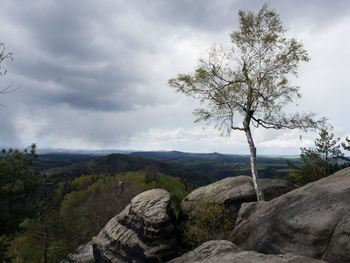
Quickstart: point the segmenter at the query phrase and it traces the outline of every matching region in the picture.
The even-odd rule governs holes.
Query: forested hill
[[[223,154],[215,152],[211,153],[192,153],[177,151],[140,151],[136,152],[131,152],[130,155],[156,159],[165,161],[178,160],[205,160],[228,161],[235,162],[250,163],[250,155],[238,154]],[[261,163],[275,164],[279,164],[284,163],[288,160],[298,161],[299,156],[272,155],[257,155],[257,161]]]
[[[102,173],[111,174],[133,171],[145,170],[146,171],[158,172],[172,176],[186,179],[193,184],[198,185],[202,185],[207,184],[213,180],[204,175],[199,173],[192,169],[168,163],[153,159],[143,157],[121,154],[111,154],[85,162],[81,162],[65,167],[60,167],[44,170],[44,173],[53,177],[53,178],[68,179],[83,175],[98,174]]]
[[[216,152],[212,153],[192,153],[176,151],[142,151],[138,152],[133,152],[129,154],[135,156],[140,156],[144,157],[151,158],[168,161],[170,160],[177,159],[194,159],[201,160],[205,159],[216,160],[231,160],[233,156],[237,159],[244,159],[250,156],[242,155],[231,155],[221,154]]]
[[[39,171],[43,171],[54,167],[60,167],[69,166],[78,163],[83,162],[87,162],[94,159],[101,157],[102,156],[90,154],[65,153],[46,153],[44,154],[39,154],[37,158],[34,161],[32,168]]]
[[[167,163],[189,168],[197,172],[210,178],[211,182],[217,181],[228,177],[242,175],[250,175],[250,156],[248,155],[229,154],[211,153],[190,153],[175,151],[150,151],[148,152],[136,152],[130,153],[130,155],[139,156],[161,160]],[[288,160],[296,164],[300,164],[300,159],[296,156],[289,156],[257,155],[257,166],[260,178],[282,178],[287,176],[290,171],[290,167],[286,164]]]
[[[159,172],[175,177],[185,178],[191,183],[199,186],[208,184],[221,179],[232,176],[245,175],[250,175],[250,168],[249,155],[234,155],[215,153],[190,153],[175,151],[155,151],[153,152],[135,152],[128,154],[112,154],[104,156],[100,156],[75,154],[48,154],[40,155],[36,161],[33,168],[55,178],[59,179],[64,178],[68,179],[83,175],[104,173],[111,174],[132,171],[137,171],[142,169]],[[261,155],[257,157],[258,170],[260,178],[265,178],[284,177],[291,171],[286,162],[292,159],[295,164],[301,161],[291,156],[263,156]]]

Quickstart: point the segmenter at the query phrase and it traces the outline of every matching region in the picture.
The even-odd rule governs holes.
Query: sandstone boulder
[[[250,217],[251,214],[265,206],[268,202],[266,201],[261,201],[259,202],[255,202],[243,203],[240,208],[235,222],[236,226],[240,224],[243,221]]]
[[[209,241],[203,244],[194,250],[178,258],[175,258],[167,263],[210,263],[214,262],[219,263],[321,263],[326,261],[318,260],[302,256],[295,255],[291,254],[281,255],[268,255],[260,254],[254,251],[243,251],[231,242],[224,240],[212,240],[214,241]]]
[[[73,253],[68,256],[68,260],[64,260],[59,263],[68,263],[72,262],[79,263],[90,263],[95,262],[93,252],[92,242],[91,241],[87,243],[87,244],[79,246],[79,248]]]
[[[256,195],[251,177],[247,176],[238,176],[236,177],[229,177],[206,186],[198,188],[193,191],[187,196],[183,200],[181,204],[181,211],[183,215],[188,214],[197,201],[201,199],[209,198],[216,202],[223,202],[237,210],[238,210],[243,202],[252,202],[256,201]],[[261,186],[266,200],[270,200],[283,194],[295,189],[294,185],[285,180],[279,179],[260,179]]]
[[[102,262],[106,263],[113,262],[163,262],[177,256],[175,228],[173,222],[174,216],[170,209],[170,194],[166,191],[162,189],[154,189],[142,193],[133,198],[128,206],[118,215],[110,220],[104,228],[93,240],[93,251],[96,262]]]
[[[239,219],[235,229],[232,234],[233,242],[244,250],[254,250],[262,253],[271,254],[279,254],[294,253],[324,260],[331,262],[338,263],[350,262],[350,168],[346,168],[328,177],[313,183],[311,183],[263,204],[257,206],[253,204],[243,208],[238,217]]]

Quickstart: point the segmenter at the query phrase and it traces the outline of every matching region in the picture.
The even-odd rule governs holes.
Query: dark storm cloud
[[[43,7],[39,6],[44,2],[37,1],[37,5],[23,2],[21,8],[15,10],[16,23],[25,28],[32,41],[37,46],[28,46],[24,42],[23,50],[35,49],[40,56],[36,57],[22,51],[16,59],[16,64],[11,65],[12,72],[43,82],[51,81],[62,87],[62,92],[50,92],[49,87],[35,96],[35,101],[42,99],[42,104],[59,103],[64,103],[74,108],[88,108],[98,110],[132,110],[135,105],[142,105],[146,103],[154,103],[151,95],[141,94],[137,91],[137,87],[147,82],[145,71],[138,63],[139,56],[147,51],[147,39],[144,40],[145,48],[139,43],[124,34],[127,30],[128,24],[122,26],[126,28],[110,28],[113,19],[118,19],[118,15],[123,15],[124,6],[120,5],[114,6],[113,12],[101,5],[96,5],[96,1],[87,1],[83,3],[79,1],[60,1],[50,2]],[[111,29],[111,32],[103,31]]]
[[[104,4],[94,0],[86,1],[63,1],[18,1],[8,2],[10,12],[7,17],[25,29],[31,40],[29,44],[36,44],[28,47],[26,41],[21,45],[24,50],[36,50],[39,55],[31,57],[30,51],[17,59],[12,72],[44,82],[52,81],[63,88],[60,92],[52,92],[48,89],[42,91],[33,98],[38,104],[41,99],[43,104],[63,103],[75,108],[109,111],[113,110],[118,111],[132,110],[136,106],[159,103],[151,93],[142,93],[137,87],[148,84],[147,66],[138,64],[143,54],[154,54],[160,48],[161,38],[165,36],[151,30],[157,30],[157,25],[162,24],[170,29],[185,27],[207,32],[233,28],[233,24],[237,23],[237,10],[242,9],[258,9],[261,5],[261,1],[227,1],[194,0],[164,1],[159,0],[149,1],[115,1]],[[269,1],[270,6],[280,11],[285,20],[295,16],[296,12],[301,15],[306,14],[310,17],[314,17],[321,22],[344,13],[347,1]],[[145,22],[150,24],[145,27]]]
[[[150,3],[141,0],[137,1],[137,5],[141,5],[144,7],[145,13],[148,17],[166,22],[175,26],[193,27],[204,31],[212,30],[216,31],[225,29],[232,26],[232,22],[237,21],[236,16],[239,6],[235,1],[229,1],[191,0],[165,1],[158,0],[154,1],[150,1],[151,8],[147,7]]]
[[[10,105],[0,112],[0,120],[2,124],[0,144],[12,145],[21,140],[26,145],[31,138],[38,138],[45,141],[48,147],[51,143],[57,146],[62,145],[103,146],[117,145],[138,133],[147,131],[151,128],[170,129],[187,124],[181,124],[186,117],[191,124],[190,108],[186,108],[180,102],[177,107],[174,93],[167,85],[166,80],[180,72],[173,72],[175,68],[184,68],[184,54],[192,56],[191,52],[207,48],[223,35],[229,39],[227,32],[234,30],[238,24],[237,11],[241,9],[257,11],[264,2],[256,0],[110,0],[103,1],[97,0],[74,1],[70,0],[2,0],[0,12],[0,30],[2,34],[0,42],[4,41],[9,51],[14,51],[14,63],[5,63],[10,73],[0,79],[0,87],[12,81],[21,88],[10,96],[0,97],[0,103]],[[294,23],[309,26],[314,30],[319,30],[347,15],[350,10],[350,1],[289,0],[266,1],[270,8],[276,9],[287,28]]]
[[[22,92],[27,92],[36,103],[48,105],[60,103],[67,104],[74,108],[82,108],[94,110],[111,111],[121,111],[133,109],[133,104],[145,104],[145,102],[152,103],[153,99],[144,94],[139,94],[135,92],[135,87],[146,80],[122,67],[114,65],[97,69],[92,66],[85,69],[80,68],[68,67],[64,64],[59,64],[41,60],[34,63],[22,65],[16,68],[16,73],[25,75],[43,83],[50,83],[56,85],[57,89],[52,89],[49,84],[39,89],[36,87],[29,89],[29,84],[24,82]]]
[[[18,139],[17,134],[16,127],[14,127],[14,123],[12,117],[12,115],[6,112],[6,108],[2,107],[0,109],[0,119],[2,128],[0,130],[0,138],[2,138],[0,142],[0,147],[6,147],[10,145],[18,145]]]
[[[169,25],[189,27],[199,30],[207,31],[222,31],[226,29],[234,30],[238,24],[238,11],[242,9],[252,11],[256,11],[260,9],[265,2],[269,7],[276,10],[282,17],[284,22],[292,22],[300,19],[304,20],[308,20],[316,25],[320,26],[332,22],[349,13],[350,2],[346,0],[333,1],[323,0],[288,0],[281,1],[279,0],[262,1],[252,0],[222,0],[218,1],[206,0],[186,0],[170,1],[158,0],[148,1],[138,0],[132,1],[134,8],[141,8],[146,16],[152,19],[168,23]]]
[[[345,15],[349,14],[350,2],[346,0],[342,0],[332,1],[325,0],[321,1],[317,0],[311,0],[307,1],[299,0],[295,0],[291,1],[268,1],[270,7],[275,9],[285,18],[284,22],[290,22],[294,20],[308,20],[312,23],[313,22],[321,26],[327,24],[331,23],[336,20],[338,20]]]

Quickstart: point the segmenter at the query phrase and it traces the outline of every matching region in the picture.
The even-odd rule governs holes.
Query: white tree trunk
[[[256,165],[256,150],[253,139],[251,133],[250,128],[248,127],[246,127],[245,131],[246,135],[250,150],[250,160],[252,176],[253,183],[257,198],[257,202],[264,201],[264,198],[263,193],[261,189],[260,184],[258,181],[258,175]]]

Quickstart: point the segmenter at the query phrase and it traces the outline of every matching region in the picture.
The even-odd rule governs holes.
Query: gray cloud
[[[0,40],[6,43],[7,49],[14,52],[14,63],[5,63],[10,73],[0,79],[0,87],[13,81],[15,86],[21,85],[21,88],[9,96],[0,98],[8,107],[0,110],[0,120],[2,124],[0,145],[30,144],[34,139],[41,147],[132,147],[131,142],[141,134],[149,138],[144,140],[149,144],[161,137],[152,136],[152,128],[158,131],[185,128],[188,135],[193,128],[191,112],[195,106],[191,100],[175,94],[167,85],[167,79],[182,71],[191,70],[201,52],[205,51],[211,44],[223,40],[229,40],[228,33],[236,27],[238,22],[237,13],[239,9],[257,10],[262,6],[262,1],[224,0],[220,1],[200,0],[105,1],[89,0],[85,1],[51,0],[45,1],[3,0],[0,12],[0,31],[3,32]],[[279,1],[275,0],[266,2],[280,13],[285,25],[295,31],[303,30],[304,25],[314,31],[321,31],[349,16],[350,2],[345,0],[333,1]],[[198,149],[203,149],[200,143],[207,144],[207,141],[198,142]],[[308,78],[305,83],[312,83],[312,78]],[[306,69],[310,74],[314,74],[312,69]],[[200,137],[196,129],[195,138]],[[139,141],[135,145],[139,146],[143,143]],[[192,142],[191,147],[197,147]]]
[[[12,115],[6,113],[6,108],[0,108],[0,120],[2,124],[2,128],[0,130],[0,136],[2,139],[0,143],[0,146],[4,147],[5,146],[7,147],[13,145],[18,145],[17,131],[13,124]]]
[[[27,32],[35,46],[22,46],[23,50],[33,49],[36,56],[32,56],[30,52],[21,52],[12,68],[14,73],[34,79],[41,82],[52,82],[65,89],[59,92],[44,91],[40,94],[36,94],[36,101],[39,97],[47,103],[64,103],[77,108],[87,108],[105,111],[114,110],[132,110],[135,105],[142,105],[155,102],[150,95],[138,94],[137,87],[147,82],[145,70],[138,61],[139,57],[148,52],[146,44],[146,50],[138,43],[129,37],[125,37],[124,31],[129,31],[124,29],[113,28],[110,33],[105,31],[105,26],[109,29],[111,20],[118,19],[118,15],[122,15],[123,9],[116,6],[116,15],[101,6],[95,6],[93,1],[88,2],[83,5],[68,1],[59,2],[52,2],[45,8],[31,4],[24,4],[18,11],[18,18],[15,22],[24,26]]]

